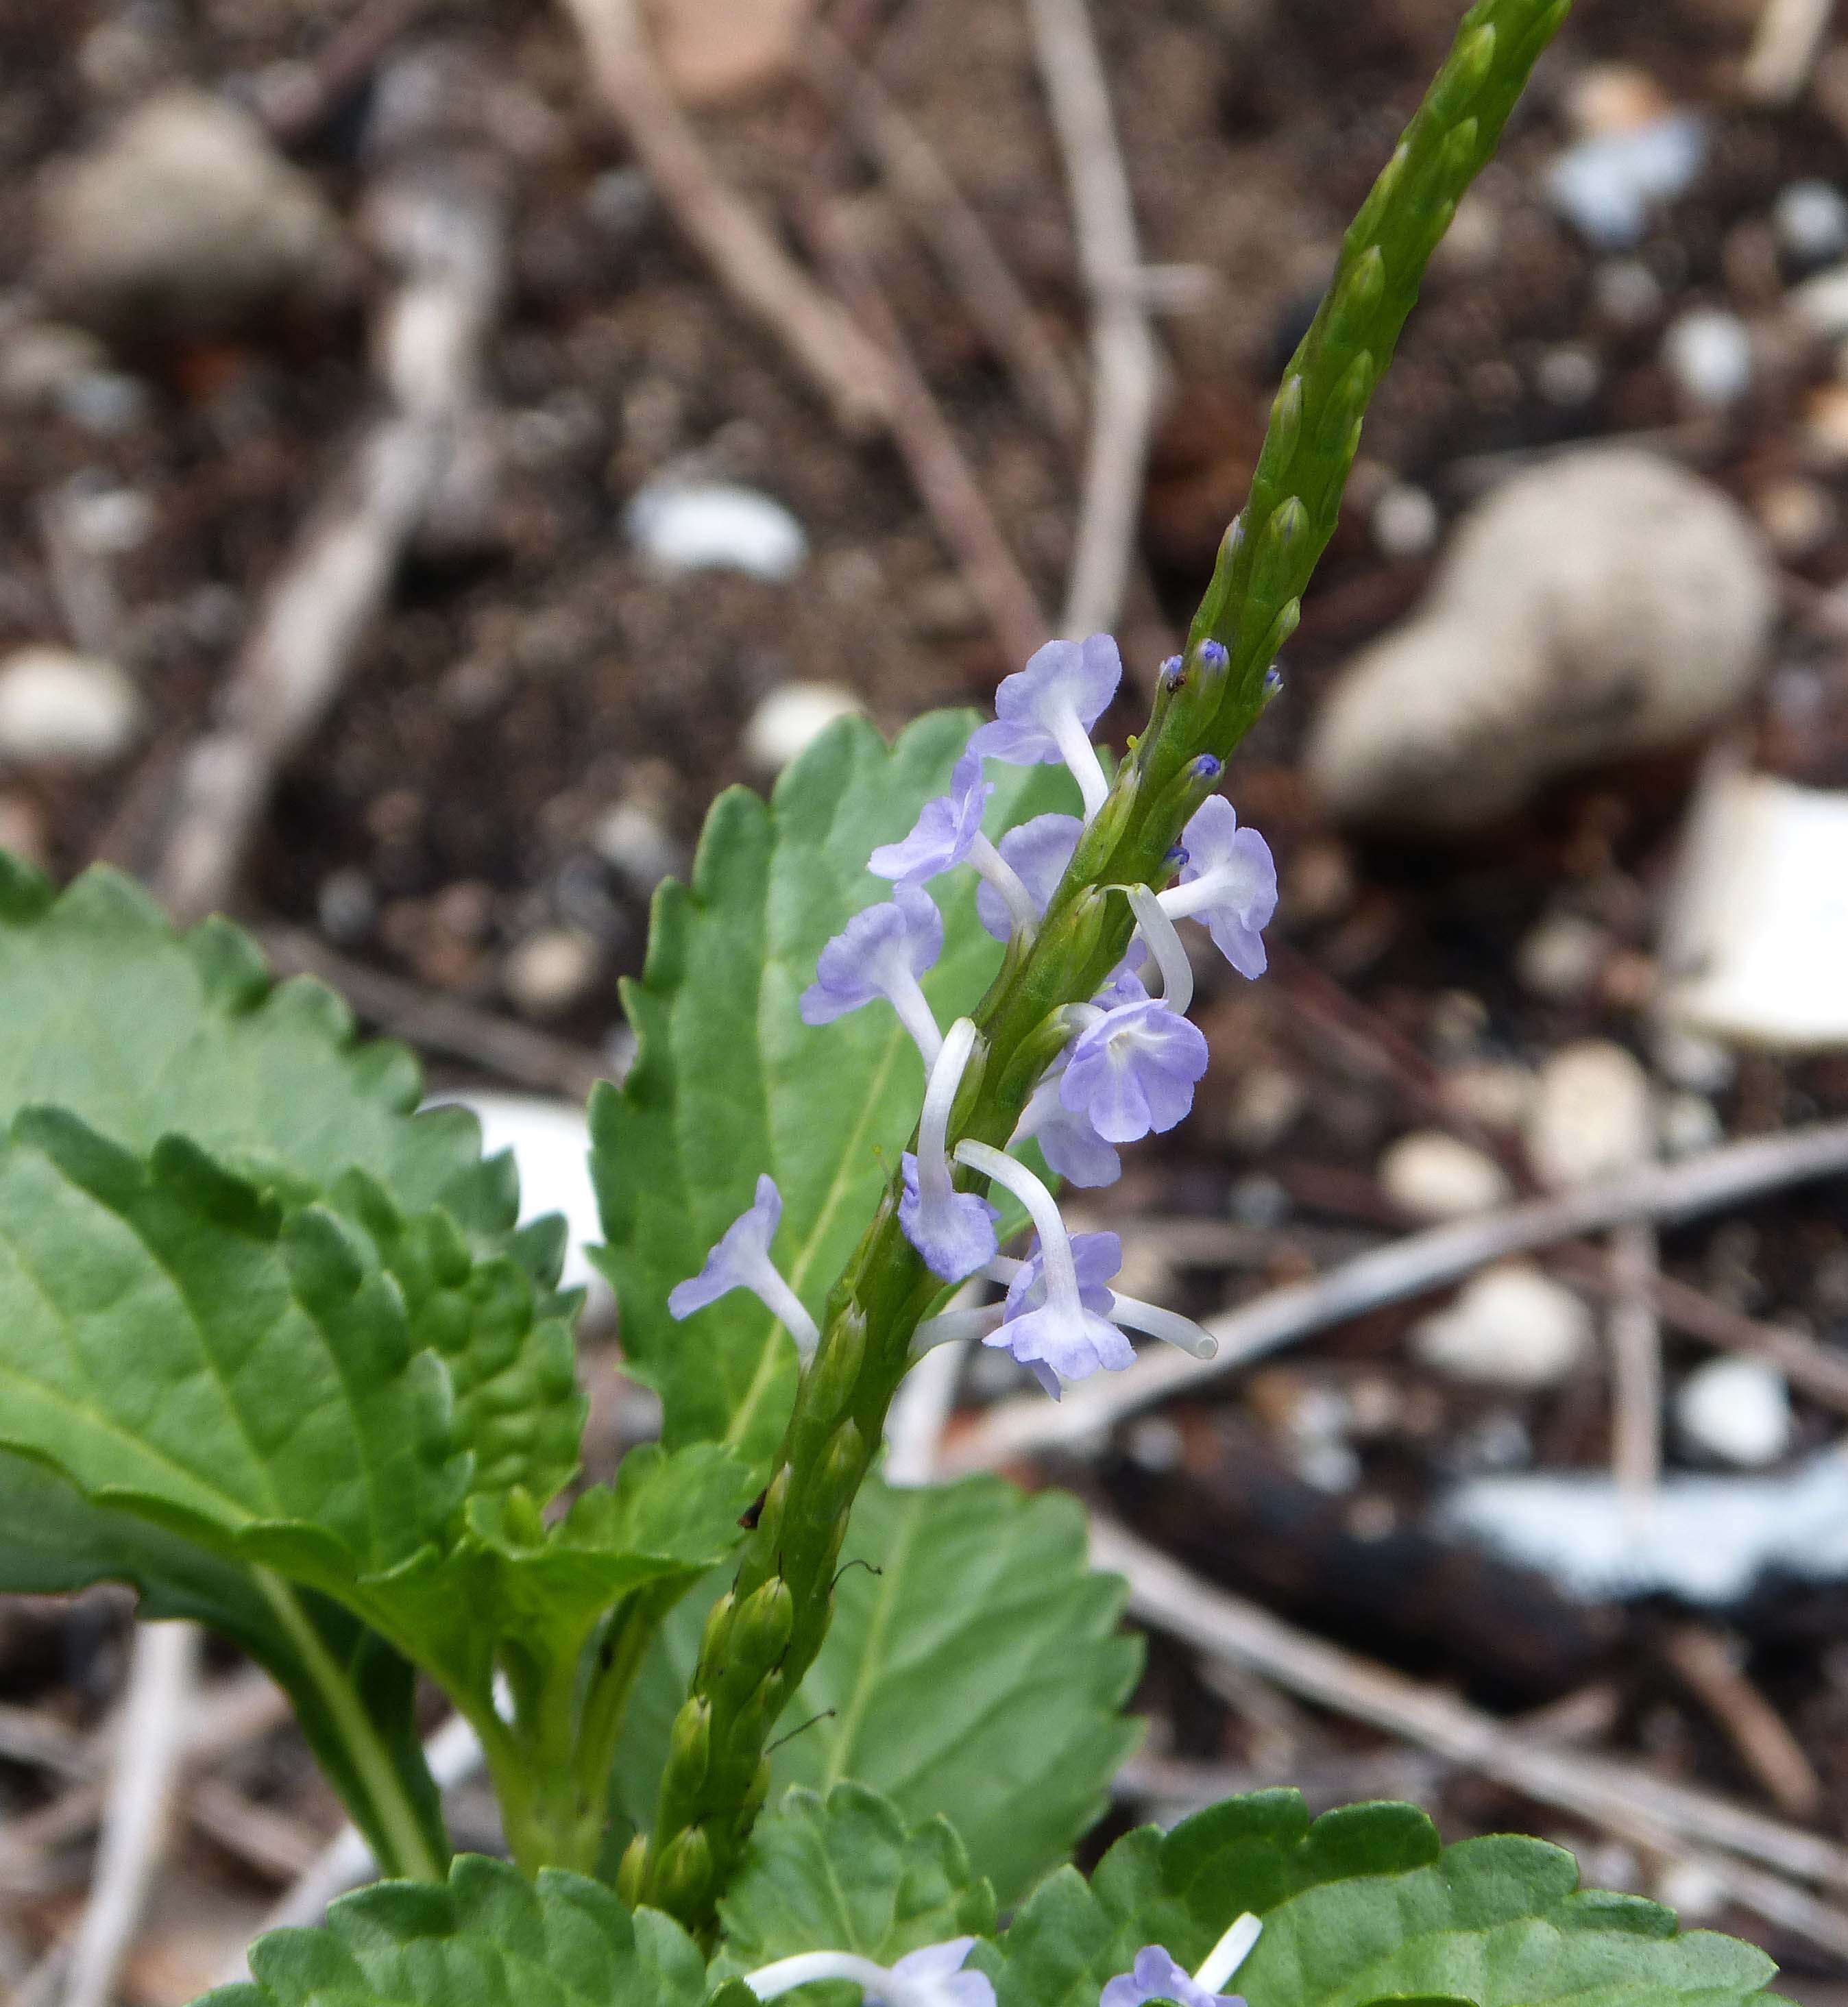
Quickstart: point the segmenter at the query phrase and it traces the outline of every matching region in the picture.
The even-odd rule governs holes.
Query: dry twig
[[[471,177],[431,175],[406,178],[387,191],[376,207],[381,235],[405,268],[405,280],[388,306],[379,349],[393,407],[367,436],[323,503],[270,591],[225,691],[217,723],[185,760],[155,887],[164,903],[183,920],[226,904],[280,770],[322,721],[348,675],[359,640],[383,604],[403,553],[438,496],[458,439],[476,412],[481,349],[503,283],[504,231],[499,204]]]
[[[1740,1755],[1782,1811],[1797,1820],[1813,1819],[1821,1810],[1824,1797],[1822,1783],[1813,1765],[1782,1716],[1743,1670],[1733,1641],[1703,1626],[1690,1624],[1677,1629],[1666,1642],[1665,1654],[1669,1662],[1730,1737]]]
[[[1848,1917],[1797,1883],[1848,1888],[1848,1851],[1834,1842],[1657,1775],[1639,1765],[1602,1753],[1545,1744],[1451,1698],[1294,1629],[1257,1607],[1205,1583],[1116,1523],[1094,1516],[1091,1542],[1095,1564],[1126,1575],[1134,1615],[1205,1652],[1255,1670],[1307,1699],[1434,1751],[1454,1763],[1673,1858],[1697,1860],[1734,1900],[1838,1952],[1848,1951]]]
[[[839,306],[821,291],[718,175],[651,56],[634,0],[560,0],[582,39],[597,87],[627,135],[656,189],[733,298],[777,338],[851,432],[890,422],[895,395],[889,361]]]
[[[1061,1403],[1021,1397],[1001,1403],[945,1447],[947,1469],[987,1468],[1013,1455],[1078,1445],[1163,1399],[1198,1388],[1289,1343],[1370,1310],[1448,1286],[1492,1261],[1635,1220],[1666,1221],[1712,1212],[1779,1189],[1848,1171],[1848,1120],[1723,1146],[1670,1166],[1649,1166],[1623,1177],[1508,1207],[1484,1217],[1432,1229],[1360,1256],[1314,1279],[1269,1293],[1208,1321],[1221,1349],[1216,1360],[1201,1363],[1173,1350],[1147,1354],[1123,1374],[1101,1375],[1069,1390]]]
[[[1091,432],[1082,501],[1063,616],[1065,632],[1080,636],[1110,628],[1120,613],[1133,558],[1161,365],[1147,308],[1133,202],[1087,0],[1028,0],[1038,58],[1070,189],[1081,268],[1091,300],[1092,369]]]
[[[1657,1238],[1652,1225],[1635,1220],[1621,1226],[1610,1236],[1610,1272],[1615,1296],[1606,1323],[1611,1355],[1613,1412],[1612,1458],[1613,1475],[1629,1514],[1644,1515],[1659,1483],[1662,1466],[1663,1364],[1660,1324],[1652,1288],[1659,1272]]]

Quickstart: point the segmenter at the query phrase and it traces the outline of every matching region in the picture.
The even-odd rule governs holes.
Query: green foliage
[[[861,1491],[847,1536],[832,1626],[814,1666],[783,1712],[772,1761],[774,1790],[795,1783],[824,1794],[848,1779],[884,1794],[908,1821],[948,1815],[967,1845],[972,1868],[1007,1903],[1060,1860],[1103,1808],[1109,1779],[1137,1737],[1140,1726],[1120,1711],[1140,1669],[1140,1642],[1120,1632],[1121,1582],[1089,1571],[1081,1508],[1060,1494],[1026,1497],[1000,1480],[981,1477],[942,1489],[901,1490],[873,1481]],[[671,1720],[696,1656],[704,1614],[721,1584],[675,1611],[640,1679],[616,1769],[615,1802],[631,1827],[651,1815]]]
[[[938,712],[919,721],[890,749],[866,721],[846,720],[828,730],[781,778],[770,805],[743,788],[721,795],[705,824],[690,889],[670,880],[657,894],[643,979],[624,987],[625,1008],[639,1040],[636,1062],[622,1088],[601,1087],[593,1101],[594,1164],[608,1244],[598,1259],[619,1293],[626,1357],[663,1398],[668,1443],[723,1437],[761,1463],[774,1448],[791,1410],[795,1353],[755,1298],[738,1291],[681,1326],[666,1311],[669,1289],[699,1270],[711,1244],[750,1202],[760,1173],[775,1177],[785,1206],[775,1258],[813,1314],[859,1238],[918,1116],[922,1074],[915,1048],[890,1010],[872,1007],[822,1028],[803,1026],[797,1006],[823,946],[859,910],[890,894],[866,868],[870,850],[907,832],[925,801],[941,792],[977,719],[965,712]],[[1001,950],[976,920],[972,873],[947,882],[945,949],[923,986],[943,1023],[972,1007],[1000,965]],[[988,823],[996,831],[1040,812],[1076,810],[1077,792],[1061,769],[1000,769]]]
[[[910,1829],[889,1801],[858,1785],[842,1783],[823,1797],[793,1789],[775,1810],[759,1822],[740,1872],[720,1905],[725,1938],[714,1974],[742,1973],[818,1947],[848,1951],[889,1966],[911,1951],[961,1936],[993,1935],[996,1924],[993,1890],[972,1876],[965,1849],[947,1821],[939,1817]]]
[[[566,1873],[546,1871],[534,1886],[506,1864],[474,1856],[457,1859],[445,1885],[385,1883],[337,1903],[322,1928],[278,1931],[259,1941],[251,1956],[253,1981],[203,1996],[211,2007],[700,2007],[707,1994],[704,1962],[693,1943],[668,1919],[649,1910],[633,1915],[603,1886]]]

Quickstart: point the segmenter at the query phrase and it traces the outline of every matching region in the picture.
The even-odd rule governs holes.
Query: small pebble
[[[1773,208],[1773,224],[1779,247],[1791,263],[1802,269],[1828,264],[1848,253],[1848,199],[1832,184],[1818,180],[1806,180],[1790,184],[1780,193]]]
[[[746,728],[743,750],[752,764],[766,772],[778,773],[792,763],[823,730],[841,718],[862,714],[864,707],[855,694],[840,686],[800,682],[785,684],[771,691],[760,702]]]
[[[1443,1091],[1445,1099],[1455,1110],[1483,1127],[1497,1130],[1516,1131],[1523,1125],[1538,1091],[1536,1076],[1529,1068],[1512,1062],[1482,1061],[1457,1067],[1444,1076]]]
[[[1702,309],[1683,315],[1671,325],[1663,339],[1663,362],[1686,401],[1698,408],[1721,411],[1738,402],[1752,386],[1755,364],[1751,334],[1737,316],[1719,309]]]
[[[1606,259],[1598,266],[1593,277],[1593,296],[1597,312],[1602,318],[1619,330],[1633,331],[1649,326],[1660,316],[1665,305],[1663,285],[1652,270],[1638,258]]]
[[[1788,1384],[1783,1374],[1762,1361],[1745,1357],[1716,1359],[1695,1370],[1683,1384],[1674,1399],[1674,1416],[1679,1428],[1690,1444],[1735,1466],[1759,1468],[1778,1461],[1790,1448],[1794,1428]]]
[[[1421,1320],[1412,1334],[1414,1353],[1423,1363],[1458,1379],[1510,1388],[1536,1389],[1557,1384],[1573,1372],[1592,1348],[1595,1327],[1591,1312],[1571,1292],[1529,1265],[1510,1263],[1490,1268],[1467,1284],[1450,1306]]]
[[[140,727],[143,708],[138,693],[119,668],[107,660],[48,645],[33,645],[15,651],[0,661],[0,755],[22,763],[62,763],[79,767],[103,767],[120,758],[132,745]]]
[[[1717,1094],[1730,1087],[1737,1074],[1736,1056],[1719,1042],[1670,1025],[1660,1028],[1652,1045],[1652,1057],[1656,1071],[1671,1085],[1704,1095]]]
[[[1848,334],[1848,265],[1839,264],[1818,273],[1792,288],[1786,296],[1787,303],[1814,334],[1826,340],[1839,340]]]
[[[1549,348],[1540,360],[1536,375],[1536,386],[1546,402],[1560,410],[1573,410],[1590,403],[1603,386],[1603,368],[1596,354],[1580,344],[1561,344]]]
[[[345,867],[330,873],[319,887],[316,901],[317,917],[323,933],[337,946],[353,946],[364,941],[371,933],[377,919],[378,904],[375,889],[365,873],[355,867]]]
[[[1492,1159],[1440,1130],[1417,1131],[1398,1139],[1381,1158],[1377,1174],[1381,1187],[1395,1204],[1414,1217],[1434,1221],[1461,1219],[1483,1213],[1508,1201],[1512,1189],[1506,1173]]]
[[[87,372],[60,387],[55,401],[60,414],[81,429],[101,438],[117,438],[143,424],[150,414],[153,400],[150,390],[141,379],[121,371],[107,370]]]
[[[1676,1159],[1698,1155],[1717,1147],[1726,1140],[1724,1125],[1712,1102],[1700,1095],[1681,1092],[1664,1098],[1657,1118],[1658,1138],[1664,1155]]]
[[[1388,487],[1374,505],[1371,520],[1374,538],[1384,556],[1405,560],[1425,555],[1436,545],[1442,523],[1436,503],[1427,490],[1406,483]]]
[[[1517,979],[1529,993],[1550,1003],[1575,1002],[1590,994],[1614,947],[1610,934],[1594,922],[1578,915],[1557,912],[1544,917],[1523,938],[1516,948],[1515,965]]]
[[[1603,62],[1588,67],[1573,79],[1566,96],[1564,109],[1575,133],[1582,139],[1631,132],[1652,125],[1673,110],[1672,103],[1663,88],[1648,71],[1634,64]]]
[[[1242,1154],[1260,1155],[1278,1144],[1300,1118],[1308,1103],[1308,1090],[1298,1078],[1279,1067],[1262,1067],[1250,1071],[1241,1080],[1235,1094],[1227,1123],[1227,1138]]]
[[[1684,193],[1696,179],[1708,156],[1708,135],[1704,121],[1691,112],[1671,112],[1638,125],[1598,132],[1577,143],[1556,158],[1547,176],[1546,191],[1554,206],[1592,244],[1614,250],[1630,249],[1644,238],[1651,210]]]
[[[1811,555],[1835,536],[1840,524],[1840,511],[1833,496],[1818,483],[1798,477],[1772,482],[1753,497],[1754,510],[1773,548],[1786,559],[1800,559]],[[1827,457],[1837,461],[1848,460],[1848,432],[1828,445]]]
[[[1240,1225],[1261,1231],[1271,1231],[1284,1225],[1291,1216],[1294,1205],[1286,1188],[1275,1179],[1256,1174],[1235,1180],[1229,1195],[1229,1212],[1234,1221]]]
[[[1650,1082],[1641,1063],[1624,1048],[1606,1041],[1586,1041],[1562,1049],[1541,1070],[1537,1095],[1524,1131],[1527,1152],[1536,1176],[1551,1189],[1564,1189],[1623,1173],[1652,1159],[1657,1134]]]
[[[573,929],[552,928],[531,935],[507,955],[503,979],[509,997],[523,1014],[538,1018],[552,1018],[569,1011],[586,999],[598,975],[601,959],[597,944],[587,936]]]
[[[56,323],[27,323],[0,337],[0,406],[15,411],[34,411],[56,401],[73,383],[107,367],[107,351],[99,339],[86,330]]]
[[[642,801],[626,800],[617,802],[599,819],[591,835],[592,846],[601,859],[637,895],[647,896],[664,878],[685,869],[684,851],[652,806]]]
[[[654,563],[670,572],[728,569],[773,583],[786,582],[800,570],[808,556],[808,538],[800,524],[784,505],[754,490],[732,484],[658,480],[634,495],[624,515],[629,537]]]
[[[1151,1416],[1136,1422],[1129,1430],[1126,1440],[1130,1458],[1142,1469],[1157,1476],[1168,1474],[1180,1468],[1184,1460],[1185,1441],[1179,1427],[1165,1418]]]

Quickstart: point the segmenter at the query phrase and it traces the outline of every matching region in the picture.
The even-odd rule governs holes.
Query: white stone
[[[1663,344],[1663,361],[1688,402],[1705,410],[1723,410],[1739,401],[1751,387],[1755,369],[1751,332],[1737,316],[1720,309],[1702,309],[1683,315],[1668,330]]]
[[[1582,915],[1563,912],[1546,915],[1524,936],[1516,948],[1515,966],[1518,981],[1532,994],[1553,1002],[1575,1001],[1589,994],[1615,949],[1612,937],[1604,928]]]
[[[652,562],[666,570],[732,570],[773,583],[786,582],[799,572],[808,558],[808,538],[800,523],[784,505],[756,491],[734,484],[661,479],[642,488],[632,499],[624,516],[628,535]]]
[[[566,1250],[561,1281],[565,1288],[591,1287],[595,1293],[608,1294],[585,1256],[585,1246],[601,1243],[602,1234],[590,1168],[591,1139],[586,1113],[576,1106],[541,1097],[483,1090],[438,1097],[435,1105],[458,1105],[470,1109],[481,1123],[484,1155],[511,1150],[519,1175],[522,1226],[552,1214],[563,1215],[567,1223]]]
[[[126,675],[112,661],[48,645],[32,645],[15,651],[0,661],[0,756],[21,763],[61,763],[81,767],[103,767],[128,752],[139,733],[143,715],[143,701]]]
[[[1397,484],[1386,489],[1373,507],[1372,525],[1375,541],[1385,556],[1398,559],[1423,556],[1436,545],[1442,523],[1436,503],[1427,490],[1409,484]]]
[[[559,1015],[584,1000],[597,979],[601,958],[596,944],[583,933],[570,928],[550,928],[534,933],[517,944],[507,957],[503,977],[509,997],[524,1015],[541,1018]]]
[[[1652,1042],[1651,1053],[1655,1067],[1665,1080],[1680,1088],[1704,1095],[1719,1094],[1731,1086],[1737,1074],[1737,1061],[1734,1055],[1719,1042],[1666,1024],[1659,1029]]]
[[[1620,1175],[1651,1159],[1657,1131],[1649,1078],[1638,1061],[1624,1048],[1606,1041],[1585,1041],[1566,1047],[1551,1056],[1541,1071],[1537,1092],[1524,1130],[1527,1153],[1536,1176],[1550,1188],[1563,1189]]]
[[[1848,336],[1848,265],[1839,265],[1819,273],[1792,288],[1786,296],[1787,303],[1814,333],[1826,340],[1839,340]]]
[[[766,772],[776,773],[792,763],[823,731],[841,718],[859,714],[864,711],[859,698],[839,686],[799,682],[782,685],[763,698],[746,728],[743,750],[753,764]]]
[[[1776,1049],[1838,1049],[1848,1045],[1848,794],[1809,789],[1766,775],[1732,774],[1705,791],[1691,827],[1671,903],[1665,966],[1692,972],[1669,986],[1665,1006],[1673,1023],[1708,1037]]]
[[[1449,1495],[1437,1516],[1440,1529],[1494,1547],[1522,1564],[1542,1570],[1568,1593],[1587,1602],[1668,1594],[1708,1607],[1737,1604],[1771,1570],[1823,1583],[1848,1579],[1848,1458],[1837,1448],[1779,1476],[1669,1476],[1643,1509],[1606,1473],[1551,1473],[1475,1479]]]
[[[337,266],[340,228],[312,180],[277,153],[256,121],[227,102],[188,86],[168,90],[146,101],[93,151],[55,165],[44,184],[40,214],[41,276],[48,293],[75,317],[117,332],[207,333],[231,326],[254,312],[314,291]]]
[[[1848,199],[1833,185],[1817,179],[1793,182],[1781,191],[1774,207],[1773,220],[1779,245],[1789,256],[1805,265],[1818,265],[1841,257],[1848,249]]]
[[[54,402],[82,378],[106,369],[108,354],[102,343],[87,330],[61,323],[27,323],[0,336],[0,406],[18,411],[34,411]]]
[[[1723,1144],[1726,1134],[1723,1123],[1713,1104],[1702,1095],[1682,1092],[1665,1097],[1658,1112],[1658,1139],[1663,1154],[1673,1160],[1703,1153]]]
[[[1628,249],[1643,238],[1652,210],[1683,194],[1695,181],[1708,156],[1708,135],[1704,121],[1691,112],[1671,112],[1639,125],[1602,132],[1575,143],[1555,160],[1546,178],[1547,193],[1554,207],[1595,245],[1605,249]]]
[[[686,861],[682,847],[651,805],[640,800],[625,800],[616,803],[598,820],[591,840],[599,856],[638,894],[648,894],[661,880],[683,869]]]
[[[1445,1102],[1476,1123],[1494,1130],[1519,1130],[1533,1104],[1537,1087],[1536,1075],[1525,1067],[1512,1062],[1483,1061],[1465,1064],[1445,1074],[1441,1084]]]
[[[1492,1159],[1441,1130],[1416,1131],[1398,1139],[1384,1153],[1377,1168],[1380,1183],[1388,1197],[1414,1217],[1435,1221],[1466,1218],[1494,1208],[1510,1199],[1512,1188],[1506,1173]]]
[[[1472,510],[1457,528],[1425,600],[1411,617],[1353,658],[1322,704],[1312,726],[1305,762],[1314,791],[1336,817],[1352,824],[1464,832],[1513,812],[1552,776],[1688,741],[1735,709],[1759,678],[1779,604],[1775,572],[1758,529],[1722,492],[1680,468],[1635,448],[1598,446],[1569,453],[1518,476]]]
[[[1776,1462],[1789,1451],[1794,1429],[1788,1384],[1783,1373],[1765,1362],[1747,1357],[1715,1359],[1693,1372],[1678,1390],[1673,1402],[1674,1417],[1682,1434],[1692,1445],[1726,1462],[1743,1467],[1761,1467]]]
[[[1595,1324],[1589,1310],[1572,1293],[1529,1265],[1509,1263],[1490,1268],[1469,1282],[1447,1308],[1425,1317],[1414,1328],[1413,1352],[1423,1363],[1458,1379],[1511,1388],[1538,1389],[1555,1385],[1569,1376],[1589,1353]]]

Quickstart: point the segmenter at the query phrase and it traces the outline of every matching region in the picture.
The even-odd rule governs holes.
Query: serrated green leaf
[[[871,849],[905,834],[925,801],[943,792],[976,719],[961,711],[921,718],[890,749],[864,721],[845,720],[825,732],[780,779],[770,805],[742,788],[722,795],[708,817],[689,889],[670,881],[657,893],[644,975],[623,992],[639,1046],[624,1086],[601,1088],[592,1101],[593,1163],[608,1245],[596,1257],[617,1291],[626,1360],[663,1397],[667,1442],[724,1437],[760,1462],[772,1452],[793,1399],[795,1351],[754,1298],[737,1291],[682,1327],[666,1313],[668,1290],[699,1269],[722,1231],[749,1205],[761,1172],[777,1179],[785,1208],[774,1254],[798,1293],[814,1314],[866,1226],[918,1114],[923,1083],[916,1050],[890,1010],[872,1007],[822,1028],[802,1025],[797,1007],[823,944],[860,908],[890,895],[866,867]],[[943,1023],[974,1005],[1000,965],[1001,950],[976,921],[972,873],[938,882],[947,918],[944,952],[923,985]],[[1035,813],[1076,808],[1077,795],[1062,768],[999,769],[988,826],[999,831]]]
[[[448,1443],[447,1384],[432,1357],[411,1353],[401,1301],[365,1240],[319,1207],[290,1215],[187,1142],[168,1138],[146,1159],[105,1139],[69,1112],[23,1111],[0,1146],[0,1445],[53,1466],[98,1503],[132,1507],[222,1551],[262,1561],[336,1592],[354,1576],[391,1569],[443,1533],[460,1497],[467,1466]]]
[[[439,1871],[449,1854],[435,1789],[425,1763],[414,1718],[414,1681],[410,1666],[347,1612],[325,1599],[214,1554],[154,1524],[92,1503],[51,1470],[0,1451],[0,1593],[44,1594],[72,1592],[104,1581],[123,1582],[137,1590],[144,1619],[189,1619],[209,1626],[246,1649],[287,1692],[306,1738],[379,1859],[402,1873]]]
[[[1033,1892],[1000,1946],[973,1955],[996,1981],[998,2007],[1094,2007],[1101,1988],[1153,1943],[1192,1970],[1238,1916],[1250,1910],[1264,1918],[1264,1931],[1235,1983],[1251,2007],[1377,2007],[1377,2003],[1463,2002],[1484,2007],[1740,2007],[1758,1998],[1774,1968],[1760,1952],[1707,1932],[1679,1935],[1671,1913],[1634,1898],[1578,1891],[1571,1857],[1538,1840],[1492,1838],[1442,1850],[1428,1818],[1412,1807],[1373,1804],[1342,1809],[1311,1822],[1297,1794],[1279,1790],[1226,1801],[1163,1833],[1146,1828],[1116,1843],[1089,1882],[1063,1868]]]
[[[383,1883],[336,1903],[323,1928],[276,1932],[259,1941],[251,1953],[253,1982],[203,1995],[210,2007],[700,2007],[707,1995],[704,1963],[694,1945],[669,1919],[647,1910],[632,1914],[601,1885],[553,1870],[541,1874],[535,1887],[506,1864],[465,1855],[453,1862],[446,1885]]]
[[[725,1936],[714,1976],[743,1974],[785,1957],[821,1948],[850,1952],[888,1966],[912,1950],[965,1935],[992,1935],[996,1924],[993,1890],[972,1873],[965,1850],[949,1823],[940,1817],[910,1828],[888,1800],[860,1786],[842,1783],[825,1797],[796,1788],[756,1825],[744,1864],[719,1906]]]
[[[1758,1949],[1709,1931],[1678,1933],[1672,1914],[1638,1899],[1578,1890],[1578,1870],[1569,1854],[1537,1840],[1508,1836],[1469,1840],[1445,1850],[1438,1862],[1409,1874],[1342,1881],[1308,1891],[1266,1917],[1264,1931],[1237,1981],[1254,2007],[1353,2007],[1401,1996],[1455,1998],[1481,2007],[1725,2007],[1763,2000],[1776,1966]]]
[[[1000,1480],[982,1477],[947,1487],[904,1490],[873,1481],[859,1496],[845,1542],[834,1622],[816,1662],[784,1714],[772,1763],[775,1789],[796,1783],[824,1793],[850,1779],[885,1794],[910,1822],[947,1815],[968,1847],[972,1869],[1009,1903],[1058,1860],[1103,1808],[1109,1779],[1141,1732],[1120,1710],[1141,1667],[1141,1644],[1118,1628],[1124,1595],[1120,1580],[1089,1571],[1082,1509],[1060,1494],[1026,1497]],[[721,1585],[717,1582],[674,1613],[639,1682],[617,1765],[615,1804],[633,1829],[651,1816],[669,1724],[697,1654],[701,1624]]]

